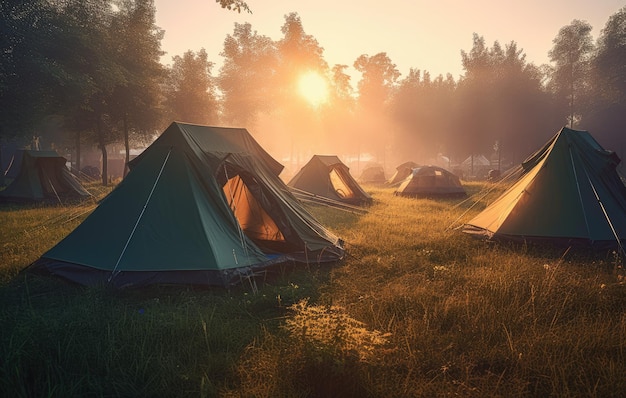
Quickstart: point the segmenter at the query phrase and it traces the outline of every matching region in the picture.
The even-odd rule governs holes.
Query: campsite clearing
[[[3,306],[0,315],[0,389],[11,396],[73,396],[86,395],[119,396],[361,396],[366,397],[465,396],[620,396],[626,387],[626,288],[623,284],[621,263],[609,252],[602,256],[570,251],[480,241],[447,226],[460,217],[470,219],[504,191],[499,188],[470,208],[472,201],[415,199],[393,196],[393,188],[364,187],[375,200],[367,213],[359,214],[326,207],[313,207],[309,210],[324,225],[345,239],[348,256],[343,262],[284,270],[260,283],[256,295],[245,285],[230,290],[187,287],[155,287],[117,291],[69,284],[59,279],[38,277],[18,272],[63,238],[86,216],[74,208],[33,206],[0,208],[2,281],[0,287]],[[464,184],[471,197],[486,186],[481,183]]]

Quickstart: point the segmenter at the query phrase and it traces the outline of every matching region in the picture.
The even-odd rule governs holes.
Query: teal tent
[[[344,251],[340,240],[316,221],[292,195],[278,176],[282,168],[243,128],[225,128],[172,123],[158,139],[130,163],[130,173],[76,229],[32,265],[33,270],[42,270],[85,285],[109,284],[118,287],[158,284],[192,284],[229,286],[278,262],[325,262],[341,259]]]
[[[91,197],[91,195],[70,172],[66,166],[67,160],[55,151],[44,151],[22,150],[17,152],[15,159],[19,159],[19,166],[15,164],[10,168],[16,172],[13,180],[4,190],[0,191],[0,201],[21,202],[40,202],[44,201],[55,202],[62,202],[68,200],[82,199]]]
[[[615,169],[620,160],[615,153],[604,149],[588,132],[563,128],[538,151],[523,162],[521,175],[512,186],[491,204],[464,226],[463,232],[498,239],[548,243],[567,246],[578,245],[597,247],[620,247],[626,236],[626,189]]]
[[[420,166],[412,169],[411,173],[400,185],[395,194],[399,196],[422,198],[449,197],[466,197],[467,194],[458,177],[443,168],[436,166]]]
[[[348,168],[336,155],[314,155],[306,165],[289,181],[288,186],[297,191],[302,191],[312,195],[343,203],[361,205],[367,205],[372,203],[372,197],[364,191],[350,173]]]

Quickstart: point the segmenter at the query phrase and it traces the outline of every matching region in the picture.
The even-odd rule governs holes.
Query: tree
[[[357,86],[359,95],[359,102],[367,108],[376,109],[381,109],[388,100],[391,92],[397,80],[401,75],[386,53],[382,52],[373,56],[363,55],[359,56],[355,61],[353,66],[357,71],[361,72],[362,77]]]
[[[597,52],[592,61],[592,95],[594,100],[590,105],[585,124],[589,128],[605,139],[605,145],[619,152],[620,156],[624,158],[623,128],[626,124],[626,6],[609,18],[597,41]]]
[[[250,23],[242,24],[235,23],[234,33],[227,36],[224,42],[224,48],[220,55],[224,57],[224,62],[217,79],[222,96],[223,122],[245,126],[254,123],[259,113],[271,111],[273,100],[272,89],[278,63],[278,56],[275,43],[267,36],[258,35],[256,31],[253,32]]]
[[[326,140],[321,129],[320,109],[312,106],[300,93],[298,86],[303,75],[311,73],[315,74],[324,81],[328,82],[328,66],[323,57],[323,49],[314,37],[306,33],[298,13],[291,13],[285,16],[285,21],[281,28],[283,36],[276,44],[279,57],[279,62],[274,80],[275,85],[273,117],[281,120],[282,131],[275,131],[283,136],[283,142],[289,142],[292,160],[300,156],[302,150],[313,151],[320,151]]]
[[[199,124],[215,124],[218,120],[218,103],[215,93],[215,85],[211,74],[211,70],[214,64],[210,61],[204,48],[196,53],[190,50],[180,56],[173,56],[173,64],[168,72],[165,88],[165,106],[168,111],[168,119]]]
[[[602,86],[602,90],[599,92],[606,100],[620,104],[626,104],[626,6],[610,17],[600,35],[597,42],[597,52],[593,62],[596,81]]]
[[[69,110],[75,131],[79,134],[84,131],[93,133],[93,139],[101,151],[102,173],[102,182],[105,187],[108,183],[108,154],[106,146],[120,138],[112,114],[113,95],[117,87],[122,86],[127,78],[117,56],[117,38],[112,28],[114,10],[110,2],[93,0],[69,0],[64,3],[63,12],[71,27],[71,39],[74,45],[72,49],[76,63],[72,65],[72,69],[81,79],[79,103]],[[79,138],[77,138],[77,151],[80,146]]]
[[[126,151],[126,165],[129,161],[130,145],[130,132],[134,133],[137,139],[151,135],[160,125],[160,86],[165,76],[165,71],[160,62],[160,57],[163,53],[160,49],[160,43],[164,32],[155,25],[155,9],[153,0],[117,0],[118,9],[114,16],[112,23],[112,30],[116,37],[114,41],[117,60],[122,68],[124,80],[113,90],[111,104],[111,113],[115,123],[122,132]]]
[[[323,130],[332,140],[335,150],[340,151],[337,153],[348,153],[353,150],[353,145],[354,139],[353,135],[355,121],[356,103],[353,93],[353,89],[350,82],[351,78],[346,72],[348,65],[334,65],[331,70],[331,75],[329,87],[328,106],[322,107],[321,112],[322,121],[324,125]]]
[[[251,13],[251,11],[248,6],[246,2],[239,0],[216,0],[216,3],[220,4],[222,8],[226,8],[225,9],[237,11],[240,14],[242,10]]]
[[[461,52],[463,65],[465,72],[458,84],[454,113],[455,135],[450,137],[450,144],[459,160],[469,155],[490,154],[497,140],[498,152],[505,151],[510,161],[515,163],[522,160],[537,146],[545,141],[545,131],[555,131],[551,107],[542,87],[542,75],[538,67],[526,62],[524,51],[513,41],[503,47],[496,40],[491,48],[485,45],[484,38],[474,33],[472,50]]]
[[[451,129],[450,120],[456,83],[449,73],[445,79],[440,74],[435,80],[431,80],[429,73],[418,70],[411,68],[407,76],[399,82],[398,86],[393,95],[392,106],[393,117],[398,127],[395,132],[394,152],[398,157],[397,161],[405,160],[420,161],[424,163],[433,158],[444,149],[446,137]]]
[[[396,83],[401,74],[386,53],[382,52],[372,56],[362,55],[357,58],[353,65],[356,70],[361,73],[361,80],[357,83],[358,95],[358,109],[361,133],[359,139],[359,145],[364,142],[365,146],[359,148],[359,158],[362,151],[369,151],[383,158],[389,131],[393,131],[390,125],[390,115],[388,111],[389,102]]]
[[[584,107],[584,97],[588,90],[590,59],[594,48],[590,32],[592,28],[590,24],[585,21],[573,20],[570,24],[560,29],[558,35],[553,41],[554,45],[549,54],[550,59],[554,64],[552,69],[549,87],[556,96],[566,98],[568,102],[568,119],[570,127],[573,127],[577,117],[577,111]]]
[[[328,66],[323,57],[323,49],[313,36],[306,34],[300,18],[297,13],[291,13],[285,16],[285,23],[281,26],[281,31],[284,35],[282,39],[278,41],[277,46],[280,57],[280,63],[277,75],[277,80],[280,91],[281,100],[288,104],[303,100],[297,94],[298,79],[303,73],[310,72],[315,72],[325,76],[328,71]]]
[[[68,67],[65,56],[70,54],[70,50],[65,46],[68,28],[58,7],[46,0],[33,0],[31,1],[0,1],[0,51],[3,57],[0,66],[0,136],[6,139],[14,138],[23,140],[38,134],[35,130],[40,121],[47,115],[59,108],[75,87],[74,82],[79,78],[72,78],[71,68]]]

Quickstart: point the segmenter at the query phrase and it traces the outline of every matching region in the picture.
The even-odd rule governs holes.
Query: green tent
[[[359,178],[358,182],[364,184],[383,185],[386,181],[385,172],[383,166],[379,165],[370,165],[365,167]]]
[[[496,200],[464,226],[464,232],[481,235],[496,239],[543,242],[566,245],[581,245],[597,247],[618,247],[626,236],[626,189],[615,169],[620,160],[615,153],[603,149],[588,132],[563,128],[538,151],[522,163],[522,173],[518,180]]]
[[[458,177],[443,168],[435,166],[421,166],[413,169],[411,173],[400,185],[394,195],[409,197],[466,197],[467,194]]]
[[[347,166],[335,155],[314,155],[306,165],[289,181],[288,186],[297,191],[303,191],[309,194],[344,203],[360,205],[373,203],[370,195],[365,192],[351,175]]]
[[[67,160],[55,151],[45,151],[23,150],[15,157],[20,161],[19,167],[13,166],[12,169],[16,170],[15,177],[11,183],[0,193],[0,201],[23,202],[39,202],[43,201],[60,202],[70,199],[79,199],[91,197],[90,194],[70,172],[66,166]]]
[[[192,284],[229,286],[278,262],[322,262],[339,260],[343,255],[342,242],[318,223],[293,196],[278,176],[283,167],[263,150],[245,129],[212,127],[178,123],[172,123],[158,139],[136,158],[131,161],[129,174],[72,233],[47,252],[31,267],[35,270],[43,270],[85,285],[109,284],[118,287],[158,284]]]

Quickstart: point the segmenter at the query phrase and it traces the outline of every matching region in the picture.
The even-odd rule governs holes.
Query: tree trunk
[[[101,150],[102,156],[102,182],[103,186],[108,186],[108,157],[106,148],[106,144],[104,134],[101,117],[99,115],[97,118],[97,131],[99,146]]]
[[[124,137],[125,150],[126,152],[125,157],[124,168],[123,177],[127,177],[126,176],[129,170],[129,166],[128,166],[130,159],[129,160],[130,154],[129,140],[128,121],[128,117],[127,113],[124,113],[123,123]]]
[[[76,134],[75,140],[76,154],[75,167],[75,171],[76,175],[80,176],[81,166],[81,135],[80,131],[77,131]]]

